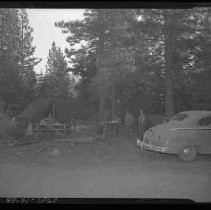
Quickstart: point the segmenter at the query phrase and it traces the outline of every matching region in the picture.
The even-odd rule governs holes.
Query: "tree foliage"
[[[1,100],[3,101],[5,106],[4,109],[10,111],[14,114],[21,111],[33,98],[34,91],[33,89],[36,82],[36,78],[35,73],[33,68],[40,60],[33,57],[35,49],[32,45],[32,29],[29,25],[27,14],[25,10],[13,9],[4,9],[0,8],[0,81],[1,85],[0,96]]]
[[[40,91],[40,94],[42,94],[47,97],[51,97],[55,99],[61,98],[65,98],[69,96],[71,96],[73,88],[73,80],[71,80],[70,76],[67,71],[68,69],[67,62],[65,61],[65,57],[62,52],[60,48],[56,46],[55,42],[53,42],[52,45],[51,50],[50,48],[47,60],[46,71]]]
[[[32,35],[33,29],[29,24],[28,16],[25,9],[21,9],[19,14],[20,20],[20,31],[21,29],[20,36],[20,48],[19,46],[20,51],[19,56],[20,54],[21,70],[20,75],[22,79],[25,86],[29,88],[31,88],[35,85],[36,81],[36,76],[34,71],[33,70],[34,66],[38,64],[38,63],[42,60],[35,57],[34,56],[35,51],[36,47],[32,45],[33,38]]]
[[[140,108],[150,112],[154,111],[167,114],[168,119],[176,112],[188,109],[210,109],[210,62],[210,49],[209,40],[207,36],[209,26],[207,21],[208,13],[208,8],[194,8],[192,9],[135,9],[121,10],[99,9],[85,10],[83,21],[72,21],[56,23],[56,26],[60,27],[64,33],[68,33],[67,41],[70,47],[66,51],[66,55],[73,64],[73,74],[81,76],[83,82],[80,83],[82,88],[84,81],[89,81],[91,88],[88,95],[98,95],[98,104],[100,108],[102,95],[105,99],[109,94],[111,99],[115,95],[117,95],[124,107],[135,111]],[[90,59],[90,55],[95,56],[95,62],[92,63],[92,68],[87,68],[86,64]],[[87,42],[82,48],[74,49],[74,45],[84,42],[83,41]],[[93,75],[93,69],[97,69]]]

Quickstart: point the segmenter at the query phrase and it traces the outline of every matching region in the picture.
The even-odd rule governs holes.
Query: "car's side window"
[[[211,128],[211,116],[202,118],[198,121],[198,125],[203,126],[210,126]]]
[[[188,117],[188,115],[183,113],[180,113],[176,115],[171,118],[171,121],[182,121]]]

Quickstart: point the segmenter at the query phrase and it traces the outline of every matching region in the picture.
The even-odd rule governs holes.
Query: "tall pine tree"
[[[36,76],[34,70],[34,66],[38,64],[41,60],[42,59],[35,58],[34,55],[36,47],[34,46],[32,46],[33,37],[32,36],[33,29],[32,28],[29,24],[28,16],[26,11],[25,9],[21,9],[19,14],[20,20],[20,44],[19,48],[20,52],[20,75],[23,82],[26,87],[31,88],[35,85],[36,81]]]
[[[71,95],[72,93],[72,84],[70,79],[70,75],[69,75],[67,70],[68,68],[67,63],[63,54],[61,50],[61,48],[56,46],[55,42],[53,42],[52,45],[51,49],[49,51],[46,68],[46,73],[44,77],[44,84],[42,84],[46,87],[46,91],[47,95],[56,99],[59,98],[65,98]]]
[[[32,33],[32,29],[29,25],[27,14],[25,10],[13,9],[2,9],[1,7],[0,12],[0,82],[2,87],[0,92],[0,96],[4,101],[5,109],[16,110],[15,112],[21,111],[33,98],[34,93],[33,89],[36,82],[36,78],[34,70],[34,66],[41,60],[36,59],[33,55],[35,51],[35,47],[32,46],[32,39],[33,41]],[[11,84],[14,83],[15,85]]]
[[[12,110],[17,109],[18,105],[20,101],[18,96],[20,95],[21,84],[20,79],[18,74],[19,68],[18,62],[19,52],[18,54],[19,48],[19,35],[20,29],[19,25],[18,10],[16,9],[2,9],[1,7],[0,12],[0,97],[4,104],[4,111]]]

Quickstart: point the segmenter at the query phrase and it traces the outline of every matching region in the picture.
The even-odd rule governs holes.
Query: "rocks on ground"
[[[60,155],[61,153],[61,151],[55,148],[56,149],[53,149],[50,153],[51,155],[56,156]]]

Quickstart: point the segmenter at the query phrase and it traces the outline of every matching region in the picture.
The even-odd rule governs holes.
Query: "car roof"
[[[201,117],[209,115],[211,115],[211,111],[201,110],[197,111],[184,111],[179,113],[182,113],[187,114],[189,116]]]
[[[198,120],[204,117],[206,117],[211,116],[211,111],[200,110],[198,111],[184,111],[179,113],[186,114],[189,116],[187,118],[182,121],[185,123],[192,124],[196,124]]]
[[[203,116],[201,115],[205,116],[211,114],[211,111],[201,110],[197,111],[184,111],[179,113],[189,114],[187,115]]]

